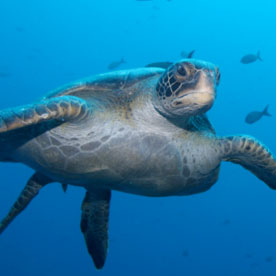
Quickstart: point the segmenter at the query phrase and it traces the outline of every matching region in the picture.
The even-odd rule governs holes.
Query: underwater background
[[[276,153],[276,105],[275,70],[276,58],[275,17],[276,1],[243,1],[199,0],[195,1],[171,0],[136,1],[132,0],[49,0],[45,1],[29,0],[0,0],[0,109],[31,103],[55,88],[77,79],[108,71],[109,64],[122,58],[127,61],[117,69],[139,68],[151,62],[179,60],[181,51],[195,50],[194,57],[215,63],[221,68],[221,81],[214,106],[207,114],[219,135],[246,134],[256,137]],[[276,275],[276,193],[253,175],[238,165],[222,163],[219,181],[208,192],[185,197],[149,198],[116,192],[112,193],[109,234],[110,238],[107,262],[102,270],[96,271],[87,250],[80,228],[81,203],[85,193],[84,189],[70,186],[65,195],[59,183],[46,186],[22,214],[18,216],[0,237],[0,276],[121,275],[142,275],[233,276]],[[0,163],[0,218],[4,217],[33,172],[22,164],[11,163]],[[244,120],[248,113],[255,110],[262,111],[268,103],[272,117],[265,117],[250,126]],[[240,64],[241,57],[250,53],[255,54],[259,49],[263,60],[248,64]]]

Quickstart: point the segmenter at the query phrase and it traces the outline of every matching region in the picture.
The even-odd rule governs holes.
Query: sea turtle
[[[276,162],[269,150],[255,139],[247,136],[239,136],[217,137],[213,128],[205,114],[213,105],[220,76],[218,68],[210,63],[193,59],[185,59],[171,65],[167,70],[159,68],[145,68],[113,72],[100,75],[68,85],[57,90],[33,104],[0,112],[0,141],[1,145],[0,160],[23,163],[35,170],[24,189],[6,217],[0,224],[1,233],[38,193],[41,188],[52,182],[60,182],[65,190],[68,184],[83,187],[87,190],[82,206],[81,229],[84,235],[88,250],[97,268],[102,268],[106,259],[108,244],[108,225],[109,207],[112,190],[153,197],[180,195],[189,195],[206,191],[217,181],[221,161],[229,161],[240,164],[266,183],[272,189],[276,189]]]

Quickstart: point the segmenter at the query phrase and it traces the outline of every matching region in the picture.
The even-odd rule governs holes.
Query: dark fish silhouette
[[[145,66],[146,67],[157,67],[166,69],[174,63],[172,62],[153,62],[155,63],[151,63]],[[192,58],[195,51],[196,50],[192,50],[192,51],[188,53],[188,54],[184,51],[181,52],[181,57],[184,58]]]
[[[258,60],[263,61],[261,57],[260,56],[260,51],[258,51],[257,54],[249,54],[242,57],[240,61],[241,63],[246,64],[252,63]]]
[[[16,31],[21,33],[22,32],[24,31],[24,28],[19,26],[17,26],[16,29]]]
[[[268,104],[262,112],[256,111],[255,111],[248,113],[248,114],[245,119],[245,122],[249,124],[252,124],[256,122],[262,118],[264,116],[272,116],[272,115],[268,113],[268,109],[269,105]]]
[[[245,258],[251,259],[253,256],[253,254],[251,253],[247,253],[246,255],[245,253]]]
[[[195,52],[195,50],[193,50],[188,53],[184,51],[183,50],[180,54],[182,58],[192,58]]]
[[[229,219],[225,219],[222,223],[222,225],[227,225],[231,224],[231,221]]]
[[[122,60],[116,61],[115,61],[109,64],[108,67],[109,70],[112,70],[120,66],[122,64],[127,62],[122,58],[120,59]]]
[[[192,58],[194,54],[195,50],[192,50],[189,54],[188,52],[187,58]]]
[[[0,70],[0,78],[6,78],[11,76],[11,74],[7,72],[3,72],[5,71],[1,72]]]
[[[189,251],[186,249],[182,251],[182,256],[184,257],[188,257],[189,255]]]
[[[154,62],[156,63],[151,63],[146,65],[145,67],[155,67],[162,68],[166,69],[174,63],[170,62]]]
[[[271,262],[275,259],[274,258],[273,256],[269,256],[265,258],[265,261],[267,262]]]

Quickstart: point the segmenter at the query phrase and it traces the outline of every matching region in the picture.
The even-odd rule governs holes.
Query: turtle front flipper
[[[13,205],[6,217],[4,218],[0,224],[0,235],[17,215],[21,213],[39,192],[41,188],[50,183],[54,181],[45,176],[39,173],[35,173],[29,180],[23,190],[19,196],[17,200]]]
[[[41,123],[42,122],[53,120],[65,121],[77,119],[81,119],[86,116],[89,110],[88,106],[86,101],[80,98],[72,96],[61,96],[48,99],[45,99],[37,103],[11,109],[4,110],[0,112],[0,133],[5,133],[9,131],[16,130],[25,127]]]
[[[82,204],[81,230],[84,235],[88,251],[92,258],[97,269],[103,268],[107,254],[108,244],[108,230],[109,208],[111,195],[111,191],[101,190],[99,191],[87,191],[86,195]]]
[[[217,140],[222,153],[222,158],[224,161],[228,161],[239,164],[250,171],[267,184],[271,189],[276,189],[276,161],[272,154],[265,146],[255,139],[251,137],[247,136],[231,136],[223,138]]]

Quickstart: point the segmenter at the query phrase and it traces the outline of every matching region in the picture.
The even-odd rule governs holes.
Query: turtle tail
[[[222,154],[222,159],[225,161],[229,161],[234,163],[239,164],[251,172],[264,182],[271,188],[276,190],[276,161],[274,157],[267,147],[252,137],[246,136],[227,136],[229,137],[224,137],[217,140],[220,150]]]

